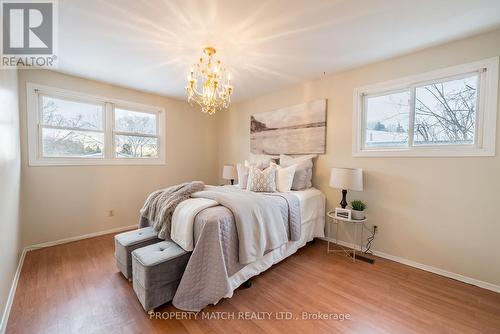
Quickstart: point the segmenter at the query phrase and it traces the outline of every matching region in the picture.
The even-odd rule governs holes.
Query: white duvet
[[[176,208],[173,214],[171,228],[171,239],[187,251],[193,251],[194,247],[194,223],[196,215],[203,210],[207,208],[219,205],[218,201],[202,198],[191,198],[180,203]],[[322,192],[315,188],[310,188],[305,190],[291,192],[299,199],[301,214],[301,224],[304,225],[316,220],[325,215],[325,198]],[[318,235],[323,234],[324,224],[316,224],[314,233]]]

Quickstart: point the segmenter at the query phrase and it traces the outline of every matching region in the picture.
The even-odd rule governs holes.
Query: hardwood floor
[[[336,333],[500,333],[500,294],[446,278],[380,258],[372,265],[362,262],[351,263],[348,258],[341,255],[326,254],[326,243],[319,241],[303,248],[293,255],[254,279],[250,289],[238,289],[233,297],[208,308],[195,319],[173,320],[158,319],[150,320],[135,297],[131,284],[118,271],[114,263],[112,234],[29,252],[25,260],[7,328],[7,333],[200,333]],[[350,315],[349,320],[301,320],[302,312]],[[202,315],[213,317],[225,317],[245,315],[267,317],[264,313],[242,313],[238,312],[273,312],[271,319],[233,320],[220,320],[201,319]],[[172,305],[166,305],[156,311],[161,312],[177,311]],[[299,320],[279,320],[275,318],[291,314]]]

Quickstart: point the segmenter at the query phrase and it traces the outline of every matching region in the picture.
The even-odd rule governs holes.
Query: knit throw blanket
[[[204,183],[199,181],[193,181],[176,185],[163,189],[155,191],[149,195],[143,207],[140,211],[141,217],[139,224],[140,228],[152,225],[155,231],[158,232],[158,238],[163,239],[169,239],[171,226],[172,217],[175,209],[179,203],[189,198],[191,194],[204,190]]]

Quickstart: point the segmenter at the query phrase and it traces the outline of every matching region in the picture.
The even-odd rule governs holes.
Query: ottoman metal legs
[[[184,250],[172,241],[163,241],[158,243],[137,249],[132,252],[133,288],[144,309],[148,312],[161,305],[171,301],[174,296],[188,262],[191,253]]]

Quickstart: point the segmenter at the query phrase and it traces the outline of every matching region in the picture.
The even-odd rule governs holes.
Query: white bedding
[[[190,198],[178,204],[172,216],[171,231],[171,239],[185,250],[191,252],[194,248],[194,221],[197,214],[207,208],[219,205],[218,202],[210,199],[200,198]]]
[[[229,278],[232,290],[225,297],[229,298],[233,296],[233,291],[250,278],[259,274],[270,268],[273,265],[293,254],[307,243],[316,237],[324,237],[326,196],[316,188],[310,188],[302,191],[292,191],[299,199],[301,207],[302,228],[300,240],[296,241],[291,241],[272,251],[266,254],[261,258],[247,265],[230,277]]]
[[[176,208],[173,214],[171,228],[171,239],[187,251],[192,251],[194,246],[193,226],[196,215],[204,209],[218,205],[217,201],[201,198],[191,198],[180,203]],[[306,225],[317,220],[322,217],[323,224],[313,224],[314,234],[323,236],[324,230],[325,204],[325,197],[322,192],[315,188],[298,191],[290,191],[299,199],[301,215],[301,224]]]

